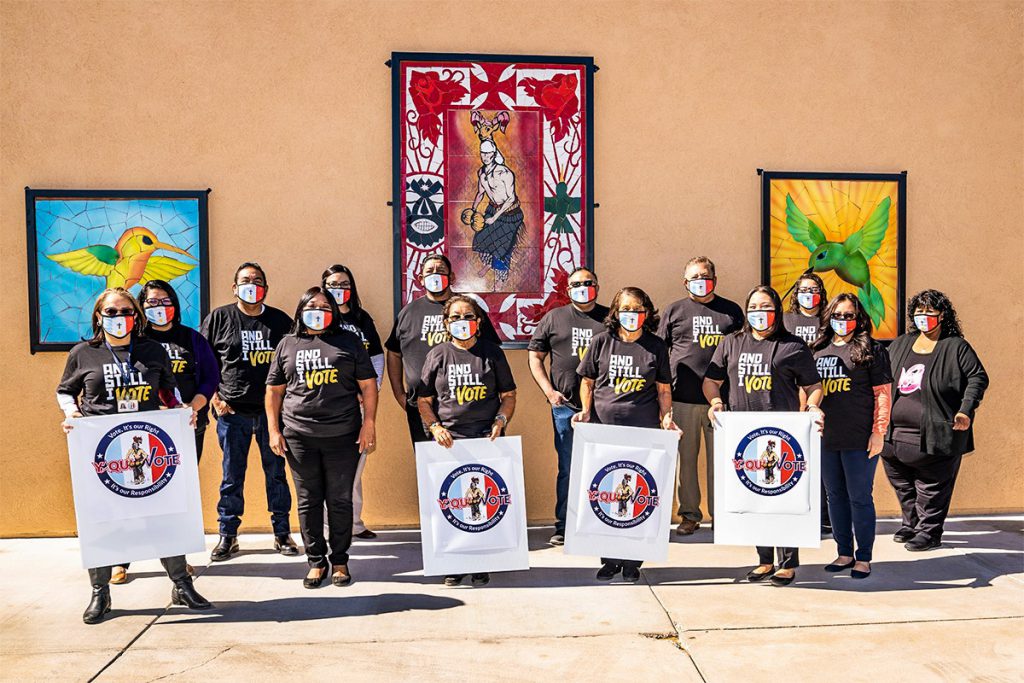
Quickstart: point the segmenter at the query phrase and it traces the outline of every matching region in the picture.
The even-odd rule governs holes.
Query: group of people
[[[557,462],[554,546],[564,542],[574,422],[679,430],[678,535],[692,534],[703,520],[697,470],[702,434],[707,455],[708,510],[713,510],[713,429],[718,411],[811,411],[822,433],[822,477],[838,557],[824,569],[868,577],[876,527],[872,485],[879,454],[902,508],[902,527],[893,537],[911,551],[929,550],[940,543],[962,455],[973,450],[973,418],[989,382],[983,366],[964,336],[950,299],[934,289],[916,293],[907,306],[911,331],[887,347],[872,338],[872,322],[857,296],[843,293],[829,300],[822,279],[810,272],[796,281],[789,311],[771,286],[753,287],[742,306],[718,295],[715,264],[704,256],[688,261],[683,274],[684,297],[659,312],[642,288],[624,287],[603,307],[597,273],[585,266],[568,274],[568,303],[545,314],[528,345],[530,373],[550,405]],[[199,455],[211,406],[223,455],[223,475],[218,506],[220,537],[210,560],[225,561],[237,552],[248,451],[254,438],[260,450],[277,552],[298,555],[289,527],[291,500],[283,463],[292,470],[302,537],[309,566],[304,587],[349,584],[348,553],[353,537],[374,538],[360,519],[362,467],[375,446],[378,393],[385,371],[394,397],[405,410],[411,440],[450,447],[456,439],[499,438],[514,416],[518,389],[495,329],[474,298],[454,293],[455,275],[447,258],[439,254],[425,258],[416,277],[425,294],[402,308],[384,345],[361,304],[352,270],[334,264],[301,297],[292,316],[264,303],[269,287],[266,274],[256,262],[239,266],[232,287],[236,301],[211,311],[198,332],[182,325],[177,297],[169,282],[149,280],[137,298],[121,288],[101,293],[93,310],[93,337],[72,348],[56,397],[67,418],[183,406],[192,408]],[[796,548],[758,547],[758,562],[746,579],[784,586],[793,582],[800,559]],[[97,623],[110,609],[109,583],[126,580],[126,566],[90,569],[93,593],[83,621]],[[184,556],[161,560],[172,582],[172,601],[199,610],[211,606],[195,589]],[[597,580],[639,581],[640,561],[603,557]],[[116,386],[149,386],[142,401],[118,400]],[[486,585],[489,574],[472,574],[472,585]],[[449,575],[444,584],[459,585],[466,575]]]

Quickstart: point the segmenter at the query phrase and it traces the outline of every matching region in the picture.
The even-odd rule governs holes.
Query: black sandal
[[[774,565],[770,569],[764,572],[757,572],[758,567],[756,567],[746,574],[746,579],[751,582],[759,582],[764,581],[770,578],[775,570]]]

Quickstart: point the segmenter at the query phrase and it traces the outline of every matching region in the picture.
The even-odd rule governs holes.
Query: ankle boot
[[[92,597],[90,602],[87,608],[83,614],[83,622],[87,624],[95,624],[101,622],[105,614],[111,612],[111,605],[110,590],[108,585],[101,586],[93,586]]]
[[[171,600],[173,605],[184,605],[194,610],[203,610],[210,609],[214,606],[197,592],[190,577],[176,580],[175,579],[171,594]]]

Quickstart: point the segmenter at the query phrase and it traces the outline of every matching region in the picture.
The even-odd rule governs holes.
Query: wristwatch
[[[504,414],[498,413],[495,418],[494,421],[498,421],[500,420],[502,422],[503,426],[508,424],[508,419]]]
[[[428,432],[432,431],[434,427],[437,427],[442,426],[440,422],[439,421],[435,421],[428,425]]]

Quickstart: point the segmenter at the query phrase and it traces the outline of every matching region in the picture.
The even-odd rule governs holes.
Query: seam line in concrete
[[[824,624],[790,625],[772,626],[744,626],[696,629],[685,629],[680,633],[703,633],[733,631],[771,630],[790,629],[837,628],[864,626],[903,625],[921,624],[952,623],[1024,619],[1024,615],[1011,615],[1007,616],[980,617],[953,619],[896,620],[890,621],[863,622]]]
[[[697,663],[692,654],[685,646],[682,641],[680,631],[669,611],[658,595],[653,586],[644,574],[644,581],[655,600],[664,613],[675,635],[674,639],[676,647],[685,654],[696,672],[703,682],[707,683],[707,679],[700,667]]]
[[[120,650],[94,675],[88,679],[88,683],[95,681],[111,666],[136,642],[141,638],[160,617],[167,614],[167,607],[165,607],[162,613],[156,615],[143,627],[141,631],[137,634]]]

